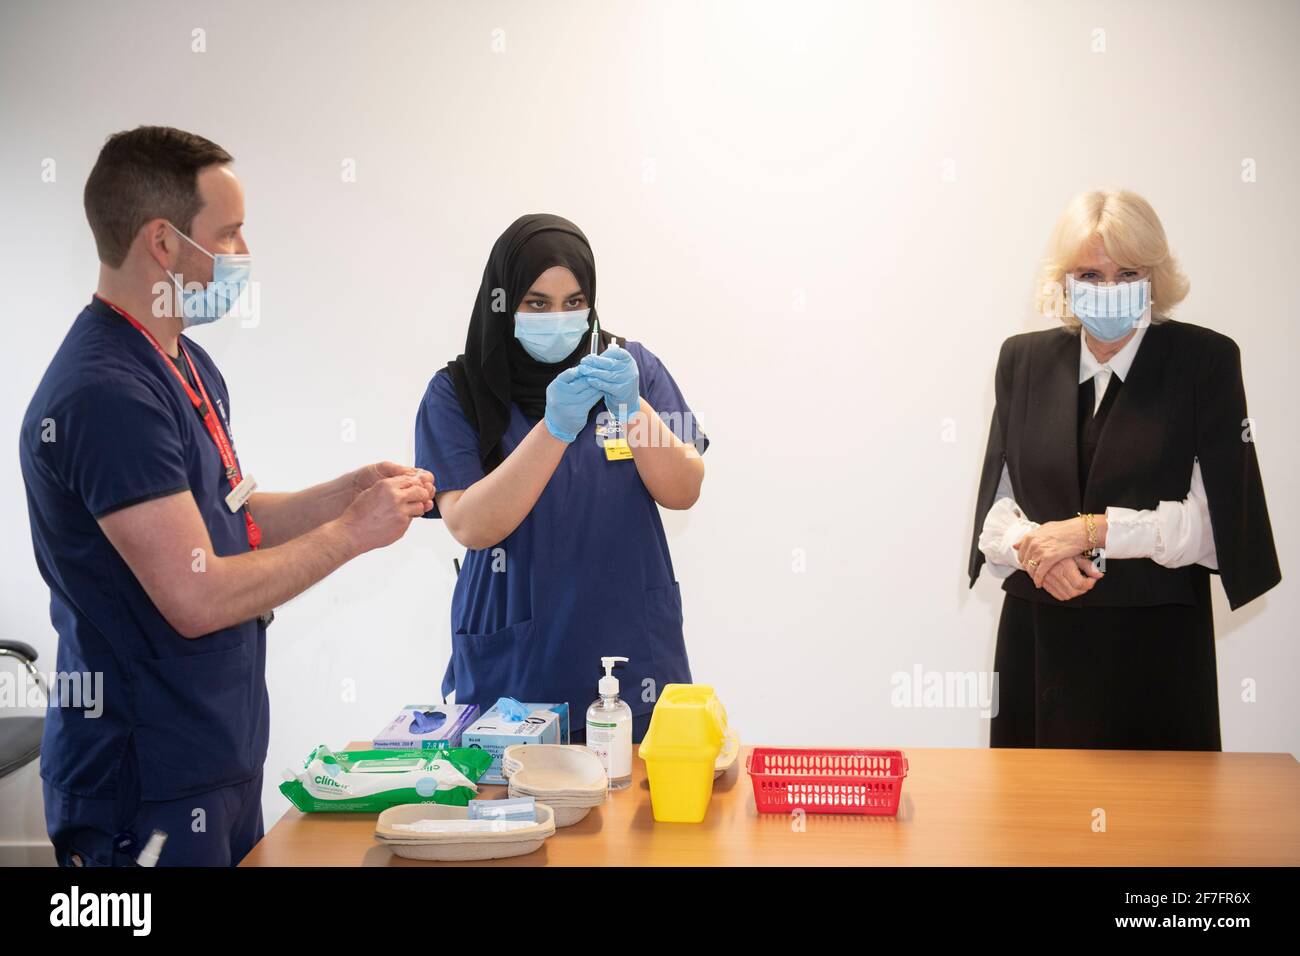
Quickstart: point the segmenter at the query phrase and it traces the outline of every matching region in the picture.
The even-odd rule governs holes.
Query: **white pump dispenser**
[[[610,696],[617,697],[619,690],[619,681],[613,674],[613,667],[617,662],[628,663],[628,657],[602,657],[602,665],[605,669],[605,675],[598,681],[598,691],[602,697]]]
[[[622,789],[630,786],[632,763],[632,714],[629,706],[618,697],[619,683],[613,672],[614,664],[629,662],[627,657],[606,656],[601,658],[605,674],[598,682],[599,697],[588,709],[586,716],[586,746],[600,757],[608,776],[610,789]]]

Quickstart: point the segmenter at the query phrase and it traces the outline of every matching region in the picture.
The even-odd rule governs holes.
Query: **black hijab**
[[[531,357],[514,336],[514,313],[533,282],[547,269],[560,265],[571,270],[592,309],[587,321],[589,332],[595,322],[596,277],[592,250],[584,234],[575,224],[561,217],[547,214],[529,214],[519,218],[494,242],[471,315],[464,353],[447,365],[462,410],[479,435],[479,454],[486,472],[494,469],[503,459],[501,439],[509,421],[511,402],[518,404],[527,417],[540,420],[545,410],[545,389],[561,371],[577,364],[589,346],[589,335],[584,337],[572,354],[556,364],[541,363]],[[610,344],[610,334],[600,329],[601,351]]]

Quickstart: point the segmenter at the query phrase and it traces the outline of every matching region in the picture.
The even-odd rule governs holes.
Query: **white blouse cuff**
[[[1004,578],[1020,568],[1019,556],[1014,546],[1026,534],[1039,526],[1036,522],[1029,521],[1012,498],[1004,497],[998,499],[990,509],[982,529],[979,545],[987,560],[990,572],[995,577]]]
[[[1152,510],[1137,510],[1112,506],[1106,509],[1107,534],[1104,552],[1106,557],[1115,559],[1154,558],[1161,556],[1163,551],[1157,513]]]

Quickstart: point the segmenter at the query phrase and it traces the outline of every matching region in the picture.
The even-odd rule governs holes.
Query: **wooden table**
[[[734,768],[716,782],[708,814],[702,824],[659,824],[653,820],[644,763],[635,758],[632,787],[612,794],[577,825],[559,830],[534,854],[506,860],[456,865],[1043,865],[1188,866],[1300,864],[1300,765],[1290,754],[1060,750],[918,749],[905,751],[910,765],[897,818],[806,814],[801,822],[785,814],[757,814],[745,762],[747,746]],[[376,814],[304,814],[291,807],[240,865],[247,866],[446,866],[398,858],[373,840]],[[505,786],[481,786],[483,797],[505,797]],[[346,748],[365,749],[367,741]]]

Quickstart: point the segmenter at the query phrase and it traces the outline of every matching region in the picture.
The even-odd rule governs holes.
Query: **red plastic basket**
[[[810,813],[896,815],[904,779],[908,772],[907,759],[901,751],[893,750],[777,748],[756,747],[747,759],[747,768],[752,780],[757,810],[764,813],[785,812],[798,808]]]

